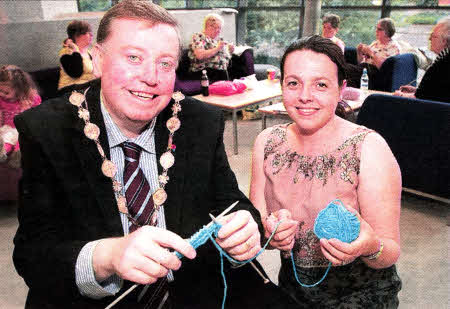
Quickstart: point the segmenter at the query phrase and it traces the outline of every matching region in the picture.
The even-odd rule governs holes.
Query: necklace
[[[132,223],[140,226],[128,212],[126,199],[123,193],[123,184],[113,178],[117,172],[117,168],[116,164],[107,158],[98,138],[100,134],[100,128],[95,124],[90,122],[90,114],[88,110],[88,105],[86,99],[86,94],[89,89],[88,87],[83,94],[79,92],[73,91],[69,98],[70,103],[74,105],[78,108],[78,117],[83,120],[85,124],[84,129],[84,133],[86,137],[95,142],[100,155],[102,159],[101,169],[103,174],[111,179],[112,183],[112,187],[116,198],[117,205],[119,212],[125,214]],[[154,213],[144,225],[151,223],[153,226],[156,222],[157,214],[160,208],[167,199],[167,194],[164,188],[169,180],[168,172],[169,168],[173,166],[175,162],[175,158],[173,153],[177,147],[173,143],[173,139],[174,133],[181,127],[181,122],[177,116],[181,109],[180,101],[184,99],[184,95],[180,92],[175,92],[172,96],[175,102],[172,107],[172,117],[167,120],[166,125],[169,131],[168,145],[165,152],[161,155],[159,162],[163,168],[163,172],[158,176],[159,188],[151,195],[154,203]]]

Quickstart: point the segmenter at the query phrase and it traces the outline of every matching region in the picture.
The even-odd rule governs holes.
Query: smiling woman
[[[286,50],[281,61],[281,80],[284,104],[292,123],[274,126],[263,131],[256,139],[253,152],[250,198],[262,215],[266,238],[273,232],[276,221],[282,220],[270,245],[282,252],[282,264],[279,276],[279,285],[286,289],[300,306],[311,308],[334,307],[344,303],[350,307],[371,308],[381,305],[391,308],[398,306],[397,294],[402,286],[394,265],[400,253],[399,230],[401,180],[399,167],[388,146],[381,136],[374,132],[340,118],[335,113],[342,91],[346,87],[344,57],[338,46],[327,39],[315,35],[294,42]],[[314,221],[320,212],[334,199],[340,199],[347,209],[356,215],[361,225],[359,237],[349,244],[336,239],[320,239],[314,233]],[[320,285],[309,288],[297,285],[294,272],[305,285],[317,282],[323,275],[330,262],[334,266]],[[293,270],[289,254],[291,249],[296,270]]]

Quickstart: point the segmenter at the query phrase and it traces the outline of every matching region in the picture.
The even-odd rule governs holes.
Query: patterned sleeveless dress
[[[290,211],[294,219],[300,222],[299,229],[296,235],[293,251],[297,274],[301,283],[310,284],[317,282],[324,274],[329,263],[320,250],[320,243],[313,231],[314,221],[318,213],[334,200],[339,199],[346,205],[360,211],[357,193],[360,162],[361,146],[366,136],[373,131],[361,126],[358,127],[335,149],[321,155],[313,157],[301,154],[292,149],[287,138],[287,130],[289,123],[272,127],[264,148],[264,172],[266,177],[265,196],[268,214],[284,208]],[[385,269],[372,269],[359,259],[345,266],[332,267],[324,281],[312,288],[300,287],[294,276],[291,261],[287,254],[282,252],[281,257],[282,264],[279,276],[279,285],[295,298],[300,308],[398,308],[398,292],[401,288],[401,281],[397,274],[395,265]]]

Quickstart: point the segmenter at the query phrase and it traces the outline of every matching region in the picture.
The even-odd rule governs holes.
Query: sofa
[[[402,174],[402,187],[450,200],[450,128],[449,124],[450,116],[450,103],[399,97],[387,95],[373,94],[366,98],[357,117],[357,123],[365,126],[376,131],[384,137],[391,149],[399,164]]]
[[[52,67],[30,72],[29,73],[35,82],[42,100],[43,101],[56,97],[58,92],[58,84],[60,73],[60,67]]]
[[[378,72],[374,78],[369,79],[369,89],[374,90],[378,90],[388,92],[393,92],[398,89],[403,85],[408,85],[416,86],[417,74],[417,64],[414,55],[410,53],[406,53],[390,57],[384,61]],[[347,63],[357,64],[357,52],[355,47],[345,47],[344,57]]]

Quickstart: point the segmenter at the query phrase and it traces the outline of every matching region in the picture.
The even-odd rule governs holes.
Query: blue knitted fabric
[[[319,212],[314,225],[314,231],[317,237],[329,239],[333,238],[338,239],[344,242],[350,243],[359,236],[360,228],[360,222],[356,215],[346,209],[340,200],[336,199],[328,204],[326,208]]]

